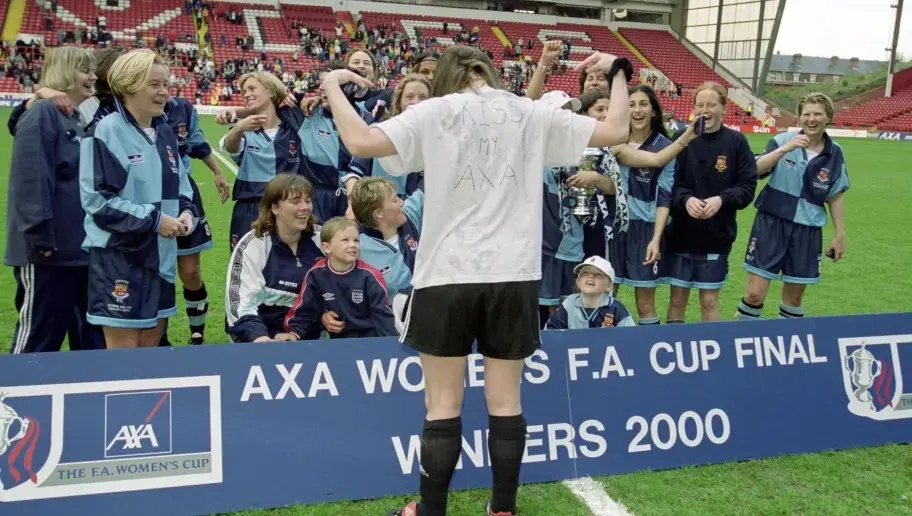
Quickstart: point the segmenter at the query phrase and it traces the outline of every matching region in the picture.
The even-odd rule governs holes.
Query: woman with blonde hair
[[[252,72],[242,76],[238,82],[246,106],[245,117],[239,120],[220,141],[220,148],[237,163],[238,169],[232,193],[235,202],[230,225],[230,251],[234,249],[239,239],[251,229],[251,224],[258,218],[260,202],[267,184],[279,173],[297,173],[301,166],[300,142],[297,134],[298,126],[293,122],[279,116],[281,106],[286,96],[286,89],[277,76],[267,72]]]
[[[493,473],[493,496],[486,508],[487,514],[515,515],[520,466],[526,442],[526,425],[520,401],[520,378],[524,360],[539,348],[538,285],[541,278],[542,217],[542,174],[545,167],[575,166],[587,146],[602,147],[626,142],[629,129],[627,83],[634,75],[630,61],[596,53],[579,66],[593,72],[604,71],[613,89],[606,123],[548,104],[521,98],[503,90],[490,58],[477,48],[456,45],[446,48],[438,63],[429,99],[380,124],[368,127],[349,103],[340,86],[351,81],[366,87],[364,78],[345,69],[332,72],[322,81],[343,141],[356,157],[378,157],[388,173],[400,175],[424,170],[426,200],[413,281],[414,286],[402,341],[419,352],[426,382],[426,412],[421,441],[420,501],[392,510],[389,515],[439,516],[446,513],[449,485],[460,455],[462,427],[461,418],[466,360],[477,340],[479,353],[485,357],[485,391],[490,427],[488,445]]]
[[[18,315],[11,348],[11,353],[28,353],[60,350],[64,337],[68,335],[70,350],[103,348],[97,333],[86,321],[89,255],[81,248],[86,234],[82,224],[84,216],[79,199],[80,139],[85,134],[78,107],[94,94],[95,61],[90,50],[66,45],[49,51],[40,83],[43,90],[61,91],[71,109],[68,116],[51,100],[35,100],[19,119],[12,147],[7,209],[7,243],[4,258],[5,265],[13,267],[17,285],[15,303]]]
[[[284,318],[292,305],[308,270],[323,256],[315,229],[316,220],[313,214],[313,186],[305,177],[291,174],[282,174],[272,179],[266,186],[259,207],[259,215],[252,225],[253,229],[242,237],[233,251],[228,269],[225,303],[229,336],[236,342],[262,342],[299,339],[284,332]],[[319,338],[322,327],[318,323],[302,339],[307,340]]]
[[[811,93],[801,98],[797,107],[800,131],[779,133],[770,140],[757,162],[758,176],[770,180],[757,196],[754,204],[757,209],[742,267],[749,273],[744,293],[738,308],[737,317],[742,320],[759,320],[772,280],[780,279],[783,284],[778,318],[799,318],[804,316],[803,297],[807,286],[820,282],[820,264],[823,254],[836,263],[844,257],[846,233],[844,214],[844,194],[850,187],[844,153],[840,145],[829,137],[825,130],[832,121],[835,113],[833,101],[824,93]],[[827,223],[826,205],[828,205],[833,224],[834,238],[824,250],[822,229]]]
[[[357,179],[364,176],[385,177],[394,183],[397,195],[403,199],[413,194],[419,187],[423,178],[423,172],[412,173],[402,176],[395,176],[386,172],[378,159],[368,158],[353,158],[349,167],[349,173],[343,176],[346,191],[350,194]],[[402,113],[409,107],[425,100],[429,97],[430,83],[424,76],[417,74],[409,74],[400,81],[393,91],[391,108],[385,111],[381,121],[385,121]]]
[[[197,222],[188,175],[179,157],[177,137],[163,116],[168,99],[168,69],[161,57],[149,50],[134,50],[117,58],[108,72],[108,82],[114,95],[115,112],[105,117],[94,126],[92,135],[82,140],[80,156],[80,181],[86,236],[83,246],[89,253],[89,294],[88,321],[103,327],[108,348],[157,347],[168,317],[176,314],[175,287],[177,252],[176,237],[189,235]]]

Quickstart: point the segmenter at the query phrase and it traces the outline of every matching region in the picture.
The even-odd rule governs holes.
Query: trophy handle
[[[5,437],[7,438],[7,442],[11,443],[19,440],[24,437],[29,427],[30,423],[27,419],[21,417],[13,418],[13,421],[17,421],[20,423],[20,427],[16,434],[12,437],[6,436],[0,436],[0,438]]]
[[[876,372],[872,373],[872,378],[876,378],[881,375],[882,369],[882,365],[880,361],[879,360],[875,360],[876,368]]]
[[[844,359],[843,361],[843,365],[845,369],[851,373],[853,372],[852,368],[850,365],[852,357],[851,355],[847,355]]]

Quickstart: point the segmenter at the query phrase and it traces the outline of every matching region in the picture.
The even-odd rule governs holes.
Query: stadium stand
[[[158,0],[154,2],[142,1],[130,3],[123,9],[102,9],[92,0],[58,0],[56,13],[51,13],[48,2],[41,0],[29,0],[20,33],[41,36],[47,46],[56,46],[67,32],[75,32],[80,29],[85,30],[99,27],[103,18],[105,31],[110,32],[115,39],[129,39],[149,36],[153,37],[162,32],[176,34],[197,32],[192,17],[185,14],[182,2],[178,0]]]
[[[712,70],[671,35],[668,31],[622,28],[618,31],[629,41],[636,46],[641,53],[672,80],[680,83],[687,88],[693,88],[706,81],[715,81],[727,87],[731,85]]]
[[[890,97],[882,97],[860,105],[860,106],[837,113],[835,120],[836,125],[842,127],[868,127],[877,125],[890,119],[912,111],[912,87],[895,93]]]
[[[227,2],[186,2],[174,0],[122,2],[121,7],[102,7],[94,0],[57,0],[55,13],[47,0],[28,0],[19,34],[41,39],[48,47],[75,41],[95,47],[99,43],[90,35],[103,32],[117,45],[159,47],[161,38],[172,59],[172,70],[184,96],[192,96],[200,84],[204,86],[198,102],[210,105],[210,91],[220,92],[229,84],[221,75],[226,61],[256,67],[261,60],[266,68],[294,73],[312,71],[323,65],[318,57],[303,50],[293,57],[301,42],[297,27],[303,27],[327,41],[343,40],[354,46],[364,42],[353,40],[359,21],[369,30],[383,25],[403,32],[413,45],[419,32],[424,42],[440,50],[466,34],[471,41],[474,29],[478,28],[477,44],[491,52],[495,66],[509,68],[529,60],[532,67],[539,61],[544,41],[557,38],[569,42],[569,52],[560,58],[566,69],[550,74],[544,90],[559,89],[578,96],[578,77],[571,68],[595,49],[629,58],[637,69],[654,67],[679,87],[676,92],[659,93],[666,112],[673,112],[678,120],[686,120],[693,107],[693,88],[706,80],[731,85],[666,30],[622,27],[616,32],[605,26],[561,23],[499,22],[484,20],[484,11],[478,11],[478,17],[447,17],[362,11],[358,20],[349,13],[335,13],[332,7],[259,3],[252,5]],[[894,97],[877,99],[837,114],[836,126],[854,127],[882,125],[889,130],[909,130],[909,112],[912,108],[912,69],[896,75]],[[759,122],[731,105],[724,121],[729,124],[754,124]],[[22,81],[8,75],[0,78],[0,91],[24,91]],[[194,70],[197,49],[211,56],[212,63]],[[219,105],[241,105],[241,97],[220,95]],[[214,78],[203,77],[208,65],[217,70]],[[0,0],[0,13],[5,13],[10,0]],[[351,23],[336,36],[341,19]],[[41,66],[41,58],[29,62],[29,67]],[[396,84],[395,72],[389,78],[389,85]],[[527,78],[516,82],[521,88],[527,84]],[[240,17],[229,22],[228,12]],[[199,27],[194,18],[206,19]],[[0,66],[8,61],[0,55]]]

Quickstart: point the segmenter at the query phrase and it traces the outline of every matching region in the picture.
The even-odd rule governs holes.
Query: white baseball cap
[[[580,110],[582,106],[581,102],[579,99],[571,97],[563,91],[554,90],[556,91],[550,91],[542,95],[540,99],[542,102],[561,109],[568,108],[573,111],[576,112]]]
[[[574,274],[578,276],[585,267],[593,267],[599,270],[606,275],[611,283],[613,284],[615,279],[615,272],[609,261],[599,256],[594,255],[588,258],[579,264],[574,269]]]

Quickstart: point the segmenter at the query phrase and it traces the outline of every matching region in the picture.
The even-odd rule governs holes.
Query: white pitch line
[[[232,172],[236,177],[238,168],[232,161],[225,156],[219,151],[213,149],[213,153],[219,161],[221,161],[228,169],[231,173]]]
[[[632,516],[632,514],[621,504],[612,499],[607,493],[602,485],[589,477],[568,480],[564,480],[563,485],[567,488],[579,499],[585,504],[594,516]]]

